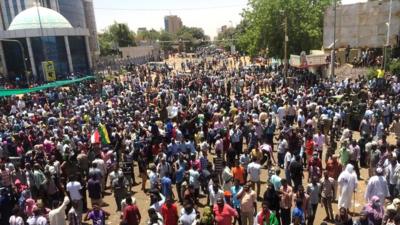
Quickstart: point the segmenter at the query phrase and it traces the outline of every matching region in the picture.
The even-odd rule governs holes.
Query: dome
[[[34,6],[21,12],[14,18],[9,27],[8,30],[32,29],[49,28],[73,28],[67,19],[59,13],[51,9],[42,7],[38,7]]]

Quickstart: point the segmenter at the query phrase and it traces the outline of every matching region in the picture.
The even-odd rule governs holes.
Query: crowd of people
[[[362,79],[332,82],[316,76],[311,82],[304,76],[291,85],[283,75],[280,67],[252,71],[244,69],[243,58],[203,54],[196,62],[184,61],[173,70],[166,69],[154,73],[145,65],[131,66],[130,72],[110,80],[86,81],[80,84],[28,94],[1,98],[0,113],[0,225],[79,225],[88,219],[95,225],[104,225],[112,212],[108,212],[102,207],[110,203],[102,200],[110,189],[115,200],[116,208],[121,214],[120,224],[131,225],[145,224],[172,225],[263,225],[316,224],[316,214],[326,213],[323,225],[328,222],[343,225],[383,225],[400,224],[400,142],[390,144],[387,140],[390,133],[400,139],[400,84],[396,76],[387,77],[385,82],[391,89],[370,89],[372,82]],[[365,97],[358,100],[365,106],[357,134],[349,128],[353,123],[353,105],[342,102],[337,96],[350,96],[365,92]],[[138,201],[131,190],[136,184],[149,196],[150,204]],[[365,192],[365,205],[361,211],[355,212],[355,191]],[[357,188],[362,179],[369,183],[364,191]],[[148,209],[148,219],[143,220],[139,209]],[[361,168],[368,169],[368,177],[361,177]],[[298,70],[290,69],[289,74],[296,76]],[[322,204],[325,212],[317,207]]]

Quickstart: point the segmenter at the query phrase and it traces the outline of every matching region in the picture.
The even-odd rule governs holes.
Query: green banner
[[[40,91],[50,88],[54,88],[68,85],[80,82],[87,80],[95,79],[95,77],[93,76],[89,76],[85,77],[71,80],[64,80],[47,83],[43,85],[27,89],[0,89],[0,97],[10,96],[23,94]]]

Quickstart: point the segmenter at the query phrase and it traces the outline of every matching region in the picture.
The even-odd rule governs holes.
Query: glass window
[[[68,62],[67,57],[65,46],[64,37],[60,36],[61,37],[37,37],[31,39],[32,48],[34,55],[36,68],[39,75],[39,79],[43,80],[43,71],[41,65],[43,61],[49,60],[54,62],[56,72],[57,76],[57,79],[64,79],[69,72]]]
[[[7,72],[10,81],[15,81],[17,77],[22,81],[26,81],[24,59],[25,61],[28,72],[30,69],[29,59],[26,41],[25,39],[16,39],[20,44],[16,42],[8,41],[2,41],[3,44],[5,60],[8,71]],[[23,49],[24,55],[23,54],[21,50],[21,44]]]
[[[14,15],[15,17],[18,13],[18,11],[17,0],[13,0],[13,3]]]
[[[11,24],[12,20],[11,9],[9,3],[9,1],[7,0],[3,1],[5,2],[5,8],[6,14],[8,21],[8,25]]]
[[[25,0],[20,0],[21,8],[23,10],[27,9],[26,8],[25,4]]]
[[[84,10],[83,1],[81,0],[58,0],[59,8],[61,14],[70,22],[73,27],[78,27],[85,28],[86,26],[85,14]]]
[[[88,74],[89,70],[88,60],[87,56],[86,45],[84,37],[80,36],[73,36],[69,37],[69,42],[72,60],[73,64],[74,72],[77,74]]]

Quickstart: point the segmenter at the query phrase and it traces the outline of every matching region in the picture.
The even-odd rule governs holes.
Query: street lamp
[[[284,49],[284,77],[285,83],[288,73],[288,55],[287,57],[288,49],[288,43],[289,39],[288,34],[288,26],[287,15],[285,10],[279,10],[281,14],[284,14]]]
[[[337,8],[337,0],[333,0],[334,2],[334,9],[333,7],[334,13],[334,25],[333,30],[334,28],[333,37],[333,47],[331,57],[331,79],[333,82],[333,80],[335,76],[335,68],[336,54],[335,49],[336,51],[336,26]]]
[[[386,23],[387,29],[386,45],[384,47],[384,53],[383,66],[383,70],[386,71],[387,61],[387,50],[390,45],[390,35],[392,12],[392,6],[393,0],[390,0],[389,7],[389,11],[388,22]]]

